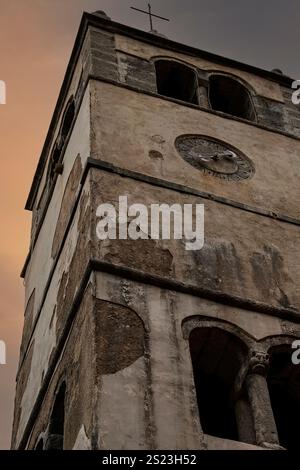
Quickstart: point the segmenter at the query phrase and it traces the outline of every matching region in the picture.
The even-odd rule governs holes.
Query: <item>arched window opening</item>
[[[240,440],[236,416],[235,403],[233,397],[233,390],[234,384],[242,363],[247,353],[247,349],[243,342],[230,333],[215,327],[210,328],[204,327],[193,330],[190,335],[190,349],[193,367],[196,392],[201,425],[204,433],[216,437],[238,441]]]
[[[62,122],[60,135],[61,137],[62,143],[64,143],[70,131],[75,115],[75,104],[74,99],[72,99],[67,106]]]
[[[157,90],[160,95],[176,99],[194,104],[198,104],[197,89],[198,88],[196,75],[193,69],[183,64],[174,61],[166,60],[159,60],[155,62],[157,86]]]
[[[65,413],[65,401],[66,385],[64,382],[60,387],[60,388],[55,398],[55,402],[52,411],[49,428],[49,433],[47,441],[46,450],[63,450],[64,433]]]
[[[289,450],[298,450],[299,444],[300,403],[300,365],[293,365],[291,358],[291,350],[279,348],[271,353],[271,360],[267,378],[268,385],[271,403],[277,428],[278,436],[280,445]]]
[[[233,78],[221,75],[211,75],[209,82],[209,98],[212,110],[219,111],[238,117],[252,121],[255,121],[255,113],[250,94],[246,87]]]

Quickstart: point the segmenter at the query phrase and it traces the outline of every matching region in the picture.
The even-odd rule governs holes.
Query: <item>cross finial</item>
[[[146,11],[133,7],[130,8],[145,14],[149,15],[150,27],[150,31],[152,32],[156,32],[153,28],[153,17],[166,21],[170,21],[169,19],[162,17],[152,13],[152,8],[150,3],[148,3],[148,11]]]

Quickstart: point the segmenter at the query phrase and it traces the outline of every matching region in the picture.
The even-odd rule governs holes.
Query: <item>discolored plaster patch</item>
[[[91,193],[91,206],[94,208],[91,214],[93,249],[94,258],[117,264],[124,265],[132,268],[144,270],[146,268],[148,273],[169,276],[173,274],[173,256],[170,250],[162,246],[160,240],[144,239],[133,240],[129,239],[116,239],[100,241],[96,235],[96,228],[98,220],[96,216],[96,208],[102,203],[107,203],[114,204],[117,208],[119,195],[128,194],[128,189],[124,188],[124,180],[117,178],[107,178],[100,172],[92,170]],[[120,226],[117,223],[117,232]],[[133,184],[130,180],[129,185]]]
[[[155,160],[162,160],[164,158],[162,153],[156,150],[150,150],[149,153],[149,158]]]
[[[206,242],[202,250],[192,252],[193,262],[190,267],[186,266],[187,271],[192,267],[192,271],[186,273],[193,277],[202,284],[201,285],[219,290],[225,290],[235,285],[239,286],[243,284],[243,272],[241,259],[237,251],[233,242],[225,240],[219,239],[217,240],[211,240]]]
[[[99,375],[108,374],[113,374],[131,365],[138,359],[144,355],[145,341],[145,330],[143,322],[139,316],[132,310],[126,307],[112,303],[96,299],[95,315],[96,335],[97,361],[97,370]]]
[[[253,280],[258,291],[267,299],[272,298],[279,304],[286,308],[291,307],[290,301],[285,291],[285,285],[290,279],[287,270],[285,269],[283,257],[277,247],[273,245],[265,245],[262,250],[253,252],[250,260],[253,274]]]
[[[142,270],[146,269],[148,273],[165,275],[168,276],[172,274],[173,269],[172,265],[173,261],[173,257],[170,251],[161,247],[155,240],[132,240],[129,239],[125,240],[112,240],[107,248],[107,252],[104,256],[104,260],[117,264],[123,265]]]

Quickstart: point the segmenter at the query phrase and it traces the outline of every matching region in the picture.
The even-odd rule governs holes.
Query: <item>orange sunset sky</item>
[[[30,213],[23,210],[35,169],[43,144],[83,11],[103,10],[116,21],[142,29],[148,30],[147,17],[130,10],[130,6],[145,8],[148,2],[141,0],[0,0],[0,79],[5,81],[7,89],[7,104],[0,106],[0,155],[1,161],[0,206],[1,223],[0,246],[0,340],[5,340],[7,347],[7,365],[0,365],[0,449],[9,448],[10,440],[16,371],[23,318],[23,285],[19,275],[27,253],[30,227]],[[300,10],[299,0],[216,0],[156,0],[151,3],[155,12],[171,18],[171,23],[155,23],[155,27],[172,39],[182,42],[267,69],[280,68],[287,74],[300,79],[300,67],[297,61],[298,29]]]

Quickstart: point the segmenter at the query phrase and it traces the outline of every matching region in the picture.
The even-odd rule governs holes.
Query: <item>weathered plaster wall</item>
[[[118,166],[221,196],[242,203],[299,218],[300,212],[298,201],[300,195],[299,184],[300,170],[298,164],[300,141],[278,134],[269,132],[247,124],[230,120],[177,104],[104,83],[93,81],[91,85],[92,102],[91,107],[92,136],[91,147],[93,157],[110,162]],[[252,179],[235,182],[220,179],[196,170],[181,158],[174,146],[175,139],[181,134],[199,134],[214,137],[224,141],[241,151],[252,160],[256,169],[255,175]],[[162,154],[162,158],[151,158],[151,150],[157,150]],[[111,127],[111,121],[116,124]]]
[[[99,241],[96,234],[97,217],[93,217],[92,235],[94,243],[95,258],[141,270],[151,274],[159,275],[243,298],[276,306],[295,308],[300,309],[300,292],[298,282],[300,261],[298,252],[295,247],[299,241],[299,227],[212,201],[144,183],[96,169],[92,169],[92,192],[93,204],[95,208],[101,203],[112,202],[118,206],[118,195],[128,196],[128,205],[139,203],[145,204],[150,209],[150,205],[154,203],[204,204],[205,212],[205,245],[200,251],[187,251],[183,240],[111,240]]]
[[[188,341],[184,336],[183,325],[188,319],[219,320],[231,325],[233,329],[243,331],[249,338],[249,344],[258,344],[267,337],[284,334],[284,330],[279,319],[219,304],[199,298],[124,279],[113,275],[97,272],[96,277],[96,298],[121,306],[127,306],[143,319],[148,335],[148,346],[146,368],[146,374],[151,380],[147,381],[148,395],[147,410],[151,414],[146,417],[140,415],[137,426],[148,427],[150,432],[152,448],[147,441],[148,448],[192,449],[205,448],[206,440],[201,432],[193,380],[193,374]],[[99,413],[100,432],[106,437],[100,448],[117,448],[122,443],[122,449],[131,448],[132,443],[125,427],[119,421],[118,416],[128,416],[130,409],[134,415],[145,392],[143,382],[137,380],[133,392],[137,400],[131,401],[127,395],[132,389],[130,377],[141,366],[136,361],[135,366],[112,375],[103,377]],[[248,446],[238,443],[221,441],[223,447],[237,449]],[[216,444],[217,439],[207,438],[209,449]],[[110,419],[107,419],[108,411],[110,409]],[[149,428],[149,419],[150,415],[152,424]],[[298,327],[298,337],[300,332]]]
[[[60,359],[53,375],[31,435],[28,448],[34,448],[41,433],[46,436],[55,393],[62,380],[67,383],[65,434],[65,449],[85,449],[89,448],[110,449],[195,449],[206,448],[247,449],[253,448],[245,444],[222,440],[202,434],[199,418],[188,342],[184,329],[186,321],[214,321],[220,321],[243,333],[251,345],[262,343],[266,338],[286,334],[282,322],[278,319],[209,301],[189,295],[163,289],[96,271],[90,278],[90,282],[76,315]],[[295,337],[300,335],[299,327]]]

